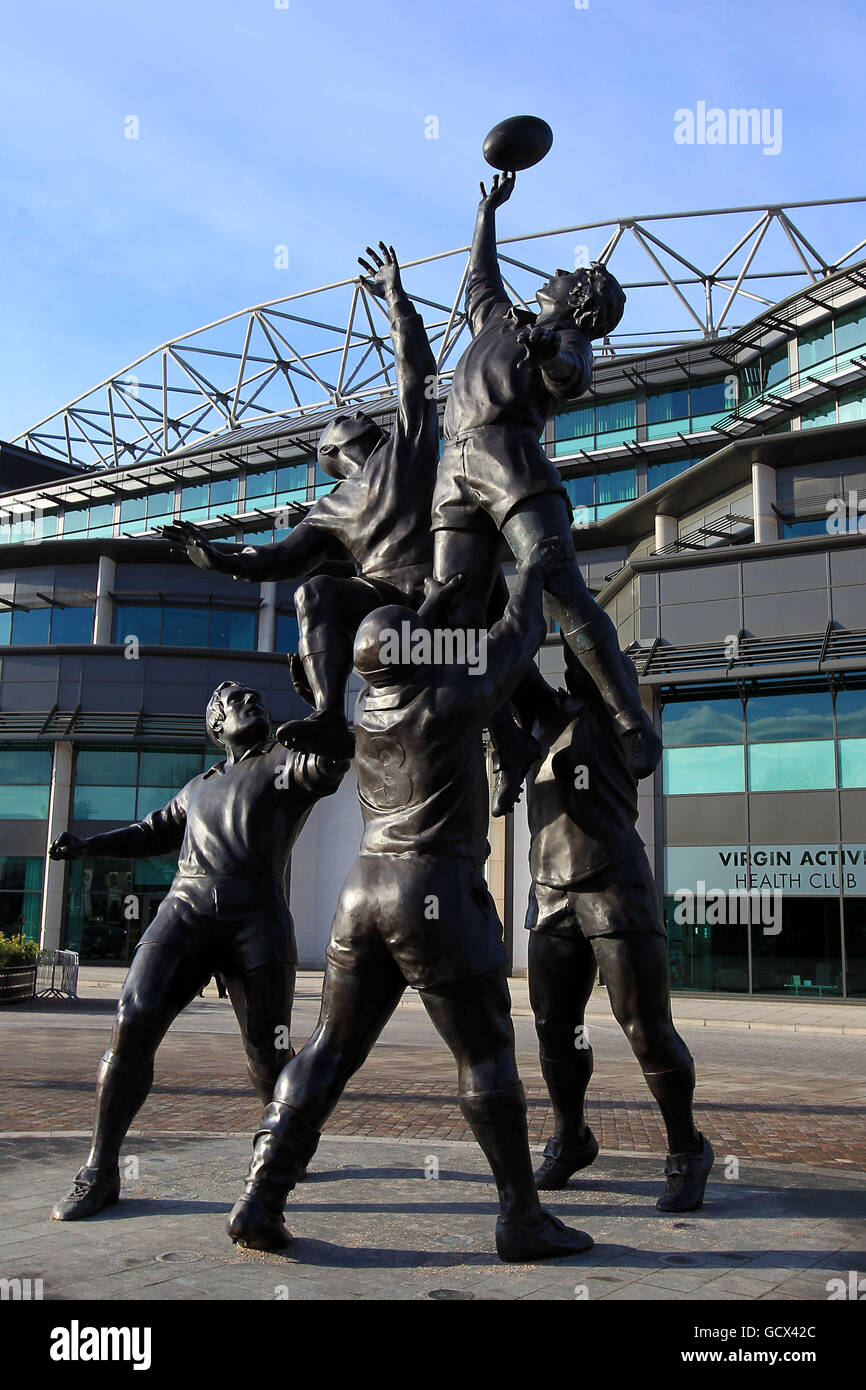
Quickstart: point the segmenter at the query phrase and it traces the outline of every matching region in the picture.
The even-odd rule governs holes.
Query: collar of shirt
[[[530,311],[512,304],[503,317],[503,321],[518,327],[531,326],[535,324],[537,315]]]
[[[275,741],[270,740],[261,742],[245,751],[235,763],[242,761],[250,757],[259,755],[270,751],[275,745]],[[215,764],[203,774],[203,780],[217,773],[222,774],[226,772],[230,764],[225,759]]]

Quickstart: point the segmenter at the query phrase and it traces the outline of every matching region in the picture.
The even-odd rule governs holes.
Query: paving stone
[[[663,1217],[641,1197],[648,1168],[646,1160],[614,1154],[602,1158],[595,1183],[582,1191],[545,1194],[548,1208],[593,1234],[598,1244],[586,1256],[525,1266],[504,1267],[494,1254],[494,1193],[482,1154],[474,1144],[452,1144],[443,1155],[449,1176],[434,1183],[422,1179],[411,1147],[394,1140],[323,1139],[317,1159],[319,1170],[289,1198],[286,1217],[297,1237],[283,1255],[248,1252],[232,1246],[225,1236],[225,1215],[239,1186],[248,1139],[161,1139],[141,1139],[141,1157],[158,1175],[151,1188],[177,1195],[167,1200],[135,1194],[88,1223],[30,1222],[28,1241],[0,1240],[3,1277],[43,1277],[48,1298],[123,1300],[275,1300],[278,1286],[287,1288],[289,1301],[429,1299],[438,1290],[472,1294],[474,1300],[574,1300],[576,1286],[586,1286],[591,1301],[731,1300],[824,1298],[826,1281],[855,1261],[866,1201],[858,1180],[816,1170],[793,1175],[768,1165],[727,1193],[724,1203],[681,1218]],[[39,1140],[39,1160],[47,1190],[58,1190],[79,1142],[73,1139]],[[33,1165],[32,1140],[4,1142],[4,1173],[10,1176]],[[4,1205],[15,1206],[5,1182],[0,1199],[0,1232]],[[202,1259],[159,1260],[156,1256],[178,1254]]]

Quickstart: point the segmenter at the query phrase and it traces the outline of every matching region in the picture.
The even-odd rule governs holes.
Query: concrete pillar
[[[60,943],[66,888],[66,861],[54,861],[48,857],[47,850],[52,841],[68,828],[72,785],[73,744],[65,741],[55,743],[49,803],[42,908],[41,947],[58,950]]]
[[[107,555],[100,555],[98,568],[93,643],[98,646],[109,645],[112,640],[112,628],[114,609],[114,604],[111,594],[115,583],[116,567],[115,560]]]
[[[778,518],[771,505],[776,502],[776,471],[768,465],[755,461],[752,466],[752,483],[755,542],[760,544],[778,540]]]
[[[664,514],[655,516],[655,546],[657,551],[663,548],[675,543],[678,537],[678,518]]]
[[[261,652],[271,652],[275,650],[276,640],[276,597],[277,587],[275,581],[263,581],[260,585],[260,603],[258,619],[258,632],[257,649]]]

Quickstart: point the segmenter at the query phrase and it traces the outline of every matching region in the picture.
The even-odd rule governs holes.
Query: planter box
[[[37,964],[28,965],[0,967],[0,1004],[10,1003],[34,997],[36,984]]]

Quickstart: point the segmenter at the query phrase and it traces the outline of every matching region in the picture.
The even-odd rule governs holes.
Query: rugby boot
[[[284,1221],[283,1211],[287,1194],[301,1178],[318,1145],[320,1133],[311,1129],[292,1108],[281,1102],[272,1102],[265,1111],[262,1128],[256,1135],[253,1157],[245,1184],[245,1191],[232,1210],[227,1221],[227,1231],[231,1240],[245,1248],[261,1250],[278,1250],[288,1244],[293,1238]]]
[[[656,1203],[658,1209],[664,1212],[682,1213],[696,1210],[702,1207],[706,1183],[714,1161],[714,1152],[708,1140],[700,1134],[701,1148],[695,1153],[685,1153],[668,1156],[665,1164],[666,1186],[663,1194]]]
[[[342,711],[329,709],[315,712],[304,719],[285,722],[276,730],[276,737],[279,742],[296,751],[326,756],[336,761],[351,759],[354,755],[355,745],[354,733]]]
[[[598,1142],[590,1129],[586,1127],[584,1140],[580,1145],[566,1150],[559,1139],[555,1137],[549,1139],[543,1152],[543,1161],[534,1174],[535,1183],[537,1190],[558,1190],[564,1188],[575,1173],[593,1163],[599,1152]]]
[[[71,1221],[85,1219],[118,1202],[120,1193],[120,1183],[119,1170],[115,1169],[113,1173],[106,1173],[97,1168],[83,1166],[76,1175],[72,1187],[65,1197],[53,1206],[50,1219],[60,1221]]]
[[[502,1214],[497,1220],[495,1237],[497,1253],[502,1262],[515,1263],[531,1262],[551,1258],[563,1258],[585,1253],[593,1248],[594,1242],[586,1232],[567,1226],[557,1217],[541,1208],[537,1220],[523,1221]]]

